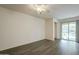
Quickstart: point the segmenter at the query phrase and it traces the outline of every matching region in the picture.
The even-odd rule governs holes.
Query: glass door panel
[[[68,39],[68,25],[69,24],[66,23],[62,24],[62,39]]]
[[[75,22],[71,22],[70,24],[69,22],[69,40],[71,40],[75,41],[76,37],[76,23]]]

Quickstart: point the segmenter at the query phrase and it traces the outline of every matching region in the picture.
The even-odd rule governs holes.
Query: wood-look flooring
[[[78,55],[79,53],[79,43],[74,42],[70,41],[62,40],[54,40],[56,41],[46,40],[47,39],[39,41],[33,43],[24,45],[17,47],[9,49],[2,51],[0,51],[0,55],[1,54],[5,55],[3,54],[7,55],[5,54],[14,55]]]

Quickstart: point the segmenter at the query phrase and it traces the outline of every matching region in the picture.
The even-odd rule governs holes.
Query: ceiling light
[[[48,8],[49,7],[45,4],[33,4],[31,5],[30,5],[32,9],[36,10],[38,13],[46,12]]]

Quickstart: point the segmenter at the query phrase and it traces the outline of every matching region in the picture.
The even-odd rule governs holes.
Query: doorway
[[[74,41],[76,40],[76,22],[69,22],[65,23],[62,23],[62,39]]]

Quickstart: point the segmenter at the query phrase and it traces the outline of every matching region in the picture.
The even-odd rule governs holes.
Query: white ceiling
[[[2,7],[3,7],[14,10],[20,12],[25,13],[38,17],[43,18],[47,18],[45,17],[49,18],[53,18],[54,17],[59,20],[62,19],[74,17],[79,16],[79,4],[48,4],[48,11],[45,13],[39,14],[34,10],[31,8],[28,7],[30,6],[26,4],[22,5],[24,4],[12,4],[10,5],[6,4],[8,5],[4,4],[2,5],[0,5]]]

